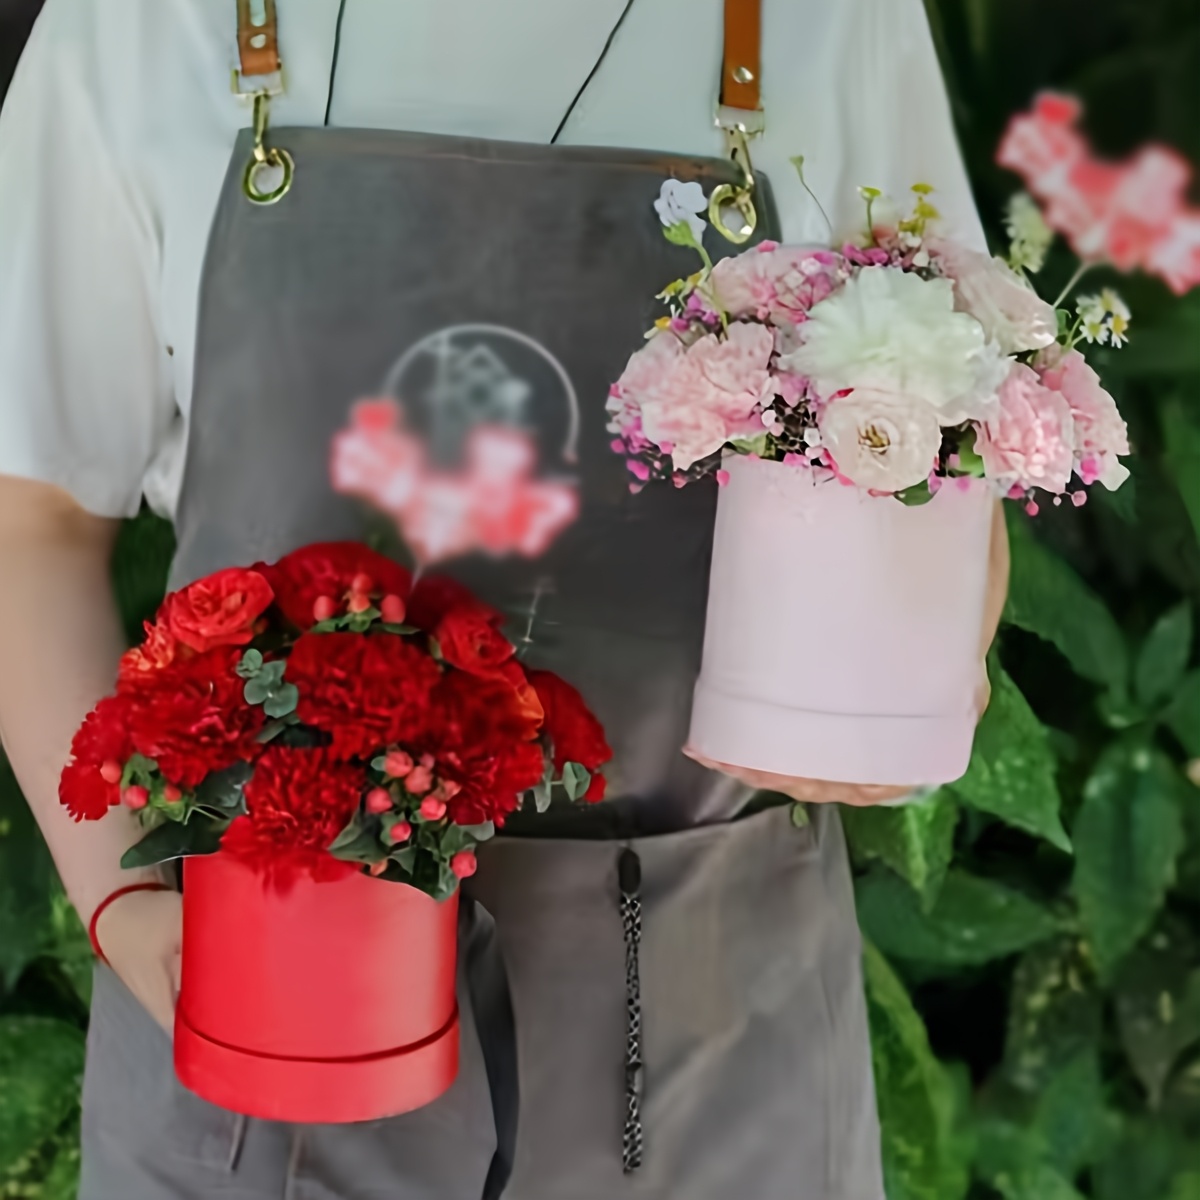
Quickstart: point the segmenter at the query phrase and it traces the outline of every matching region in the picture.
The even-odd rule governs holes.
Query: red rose
[[[471,591],[450,577],[442,575],[422,576],[416,585],[408,602],[407,620],[427,632],[433,632],[445,616],[453,610],[472,610],[496,628],[503,623],[503,614],[476,598]]]
[[[390,594],[406,600],[411,590],[411,575],[405,568],[363,545],[351,541],[309,545],[290,554],[273,565],[258,564],[255,568],[264,574],[274,591],[278,605],[289,621],[302,629],[309,629],[317,619],[315,612],[318,601],[331,601],[334,607],[330,615],[343,614],[351,591],[381,600]],[[356,583],[370,583],[371,587],[351,587]]]
[[[326,750],[271,747],[265,751],[244,791],[248,814],[236,818],[222,838],[222,848],[262,873],[273,886],[285,889],[304,871],[318,880],[336,879],[357,872],[358,866],[334,858],[327,850],[355,813],[367,779],[362,769],[336,761]]]
[[[440,761],[446,752],[464,753],[474,751],[488,752],[518,743],[535,741],[542,726],[543,714],[537,695],[517,662],[508,662],[494,675],[476,676],[454,671],[445,673],[432,694],[426,728],[419,748],[431,753]]]
[[[612,758],[612,751],[606,740],[603,727],[589,709],[578,691],[554,673],[546,671],[529,671],[528,676],[545,710],[544,730],[551,742],[555,768],[560,771],[566,762],[576,762],[592,772]]]
[[[120,773],[115,768],[123,769],[134,750],[129,733],[130,701],[121,696],[103,699],[87,717],[73,739],[70,760],[60,777],[59,798],[74,820],[97,820],[105,816],[109,808],[120,803]]]
[[[266,579],[257,571],[231,567],[201,579],[167,597],[160,611],[159,620],[174,639],[199,653],[221,646],[242,646],[253,640],[255,622],[272,603],[274,595]]]
[[[135,750],[156,761],[166,779],[184,788],[196,787],[209,774],[240,761],[251,761],[261,749],[256,739],[266,721],[261,708],[247,704],[243,695],[244,681],[234,672],[242,654],[237,650],[222,646],[149,675],[129,707],[129,730]]]
[[[120,660],[118,675],[118,691],[136,691],[146,676],[170,666],[175,660],[179,647],[174,638],[164,625],[144,622],[145,636],[141,645],[126,652]]]
[[[335,753],[342,758],[374,755],[393,743],[411,741],[426,726],[430,694],[443,675],[437,663],[426,653],[394,634],[310,633],[299,638],[288,661],[286,678],[301,691],[297,712],[302,722],[331,734]]]
[[[475,606],[453,608],[443,616],[433,631],[444,659],[453,666],[475,675],[491,675],[515,653],[513,645],[496,629],[488,610]]]

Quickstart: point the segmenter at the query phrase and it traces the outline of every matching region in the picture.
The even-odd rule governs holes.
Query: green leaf
[[[1028,950],[1017,963],[1009,998],[1003,1074],[1017,1089],[1031,1093],[1040,1092],[1054,1076],[1082,1053],[1093,1050],[1099,1043],[1104,1001],[1096,986],[1089,959],[1079,938],[1073,935],[1053,938]]]
[[[899,806],[842,807],[842,819],[850,845],[856,854],[866,858],[878,858],[908,882],[920,894],[926,909],[934,902],[952,858],[954,833],[958,820],[958,807],[952,795],[944,789],[921,801]]]
[[[1009,824],[1044,839],[1065,852],[1072,848],[1059,816],[1061,801],[1055,775],[1055,759],[1045,729],[1009,676],[994,660],[988,668],[993,680],[992,700],[979,725],[968,771],[951,789],[965,804],[994,815]]]
[[[248,705],[261,705],[272,695],[273,685],[260,674],[247,682],[243,690],[244,699]]]
[[[1175,400],[1163,406],[1162,417],[1166,464],[1185,505],[1197,538],[1200,539],[1200,424],[1191,417],[1180,400]],[[1195,362],[1195,344],[1193,340],[1190,351]]]
[[[1185,929],[1166,924],[1125,960],[1117,980],[1115,1004],[1121,1041],[1134,1072],[1144,1087],[1152,1110],[1160,1106],[1168,1077],[1181,1054],[1200,1039],[1200,969],[1197,965],[1197,940]]]
[[[489,821],[482,824],[470,826],[463,826],[462,828],[471,838],[474,842],[481,843],[490,840],[495,836],[496,828],[493,822]]]
[[[591,773],[581,764],[573,762],[566,762],[562,770],[562,783],[570,800],[575,801],[583,797],[590,785],[591,779]]]
[[[790,817],[793,827],[799,829],[805,829],[811,827],[811,819],[806,805],[801,802],[796,802],[791,807]]]
[[[93,975],[94,958],[87,932],[77,913],[59,883],[53,888],[49,943],[46,948],[70,983],[84,1006],[90,1005]]]
[[[550,807],[552,800],[551,782],[544,779],[531,789],[535,804],[536,812],[545,813]]]
[[[403,849],[393,852],[390,857],[404,870],[411,875],[415,867],[419,848],[415,846],[408,846]]]
[[[128,644],[139,643],[143,635],[143,622],[152,619],[164,595],[168,572],[175,545],[173,528],[169,522],[144,509],[137,518],[122,522],[112,560],[112,577],[118,610],[122,616]]]
[[[1092,1163],[1101,1147],[1107,1124],[1106,1113],[1098,1050],[1092,1046],[1067,1064],[1051,1079],[1039,1098],[1034,1115],[1033,1128],[1045,1145],[1047,1160],[1066,1180],[1074,1179],[1081,1170]]]
[[[287,716],[295,711],[299,700],[299,690],[294,684],[286,683],[282,685],[267,698],[263,706],[264,712],[269,718],[279,719]]]
[[[951,869],[930,913],[923,912],[918,895],[894,874],[873,873],[860,881],[858,889],[858,916],[864,932],[886,955],[949,967],[980,964],[1018,952],[1056,934],[1061,926],[1057,918],[1040,904],[999,883]]]
[[[965,1194],[968,1182],[964,1149],[954,1131],[954,1090],[948,1074],[932,1053],[924,1025],[901,983],[880,952],[869,943],[864,946],[864,972],[877,1100],[882,1134],[882,1150],[886,1189],[889,1200],[957,1200]]]
[[[265,663],[260,651],[252,648],[245,651],[236,669],[236,673],[244,679],[254,678],[260,671]]]
[[[1084,1200],[1083,1195],[1065,1178],[1049,1164],[1041,1163],[1023,1169],[1012,1175],[1000,1175],[990,1182],[1005,1200]]]
[[[1135,694],[1139,703],[1147,709],[1153,709],[1175,691],[1184,676],[1192,648],[1193,627],[1190,603],[1186,599],[1164,614],[1150,632],[1138,657],[1135,668]]]
[[[221,839],[228,824],[224,822],[215,822],[209,819],[201,819],[182,824],[171,822],[157,827],[123,855],[120,865],[126,869],[149,866],[189,856],[213,854],[219,850]]]
[[[1164,720],[1183,746],[1186,753],[1192,757],[1200,757],[1200,670],[1194,670],[1185,676],[1163,714]]]
[[[255,677],[260,682],[272,689],[276,688],[282,684],[286,668],[286,662],[281,660],[273,660],[273,661],[262,664]]]
[[[696,249],[699,244],[688,222],[680,221],[663,228],[663,235],[667,241],[675,245]]]
[[[51,1137],[77,1104],[84,1057],[84,1039],[80,1030],[71,1024],[38,1016],[12,1015],[0,1017],[0,1177],[39,1145]]]
[[[1107,748],[1084,789],[1084,800],[1074,825],[1076,863],[1072,886],[1079,903],[1082,922],[1102,975],[1109,974],[1152,924],[1175,873],[1175,863],[1184,842],[1177,792],[1180,782],[1172,763],[1160,751],[1132,742],[1122,742]]]
[[[1005,620],[1054,644],[1079,675],[1094,682],[1115,687],[1123,686],[1128,676],[1128,653],[1123,633],[1101,600],[1089,589],[1067,563],[1034,539],[1026,520],[1010,516],[1009,527],[1012,549],[1012,574]]]
[[[380,844],[377,823],[366,820],[361,813],[356,813],[329,846],[328,850],[331,855],[343,861],[366,863],[377,862],[382,856],[383,852]]]
[[[931,491],[927,482],[921,482],[894,494],[899,502],[908,507],[918,507],[929,503],[934,497],[935,493]]]
[[[1172,1182],[1171,1190],[1167,1195],[1166,1200],[1200,1200],[1200,1170],[1189,1170],[1177,1175]]]
[[[54,878],[53,865],[29,808],[5,759],[0,754],[0,993],[13,984],[29,962],[40,953],[48,938],[51,918],[51,891]]]
[[[196,789],[194,796],[195,805],[231,816],[245,811],[244,796],[244,787],[253,775],[253,766],[248,763],[237,763],[227,768],[210,774]]]
[[[1093,1168],[1091,1173],[1095,1200],[1161,1200],[1170,1185],[1178,1157],[1178,1150],[1171,1132],[1160,1122],[1129,1120],[1120,1135],[1112,1140],[1105,1155]]]

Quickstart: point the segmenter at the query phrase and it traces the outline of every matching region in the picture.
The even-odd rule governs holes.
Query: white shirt
[[[198,289],[206,238],[234,140],[250,113],[229,91],[236,21],[234,0],[47,0],[0,117],[0,473],[57,483],[97,515],[131,516],[145,494],[158,510],[170,514],[178,495],[192,386]],[[272,104],[273,125],[323,123],[328,101],[332,126],[370,126],[546,143],[598,58],[626,3],[618,0],[347,0],[332,102],[328,97],[339,0],[277,0],[289,92]],[[950,234],[982,247],[982,234],[959,155],[921,0],[764,0],[763,90],[768,132],[753,144],[754,164],[771,178],[788,241],[828,242],[829,231],[788,160],[803,154],[807,180],[842,232],[861,224],[860,183],[903,197],[915,182],[933,183]],[[717,155],[724,149],[712,119],[721,55],[722,0],[637,0],[560,141]]]

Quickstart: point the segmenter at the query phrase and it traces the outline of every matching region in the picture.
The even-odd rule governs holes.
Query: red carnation
[[[111,697],[102,700],[87,717],[73,738],[70,761],[62,773],[59,790],[60,800],[75,820],[97,820],[105,816],[109,808],[120,803],[120,775],[113,767],[124,768],[134,749],[129,736],[130,701],[122,697]]]
[[[514,655],[514,646],[497,630],[489,612],[483,606],[459,606],[446,613],[437,624],[434,633],[444,659],[453,666],[475,675],[491,675]]]
[[[395,634],[328,633],[303,635],[297,642],[288,661],[287,679],[301,691],[297,712],[302,722],[330,733],[337,756],[344,758],[374,755],[390,744],[413,740],[426,725],[430,694],[441,678],[441,670],[431,657]]]
[[[473,676],[464,672],[450,671],[443,676],[432,695],[426,736],[420,745],[440,760],[445,752],[487,751],[536,739],[543,723],[543,710],[536,694],[518,663],[509,661],[495,675]]]
[[[411,623],[428,632],[434,631],[445,616],[453,610],[462,611],[470,610],[477,613],[492,626],[497,627],[503,622],[503,614],[476,598],[471,591],[450,577],[444,575],[422,576],[413,590],[408,606],[407,618]]]
[[[552,744],[553,759],[556,770],[561,770],[566,762],[577,762],[592,772],[612,758],[612,751],[606,740],[603,727],[590,710],[577,690],[554,673],[546,671],[531,671],[527,674],[545,710],[544,730]]]
[[[178,653],[179,648],[177,642],[164,625],[144,622],[145,635],[142,644],[125,652],[120,661],[118,676],[118,691],[136,691],[149,675],[172,665]]]
[[[358,871],[357,865],[334,858],[327,850],[352,817],[358,805],[366,780],[364,770],[335,760],[326,750],[271,747],[264,753],[244,791],[248,814],[237,818],[222,837],[222,848],[263,874],[271,884],[285,890],[301,872],[310,872],[316,880],[336,879]]]
[[[289,554],[272,566],[259,563],[256,569],[262,572],[274,590],[278,605],[289,621],[303,629],[309,629],[317,619],[314,614],[318,601],[333,601],[335,614],[344,613],[347,599],[352,591],[382,600],[383,596],[394,595],[406,600],[411,590],[411,575],[405,568],[361,544],[352,542],[336,542],[310,545]],[[356,583],[370,582],[370,588],[351,587]]]
[[[166,598],[159,615],[160,622],[175,640],[199,653],[221,646],[239,646],[248,644],[253,639],[255,622],[272,603],[274,594],[266,579],[257,571],[231,567],[200,579]]]
[[[544,772],[544,755],[538,742],[525,742],[505,747],[492,754],[481,755],[468,752],[451,763],[438,763],[444,777],[460,784],[461,789],[449,801],[448,810],[452,822],[463,825],[476,825],[490,821],[502,825],[506,817],[517,809],[524,794],[542,780]]]
[[[256,740],[266,720],[261,708],[247,704],[243,695],[244,681],[234,672],[242,654],[237,650],[222,646],[150,675],[129,707],[129,730],[135,750],[156,761],[166,779],[184,788],[196,787],[209,774],[241,761],[251,761],[261,749]]]

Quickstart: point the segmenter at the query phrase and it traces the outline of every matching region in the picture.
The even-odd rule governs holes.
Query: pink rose
[[[1075,459],[1075,429],[1070,407],[1059,392],[1044,386],[1037,372],[1023,364],[1014,364],[999,392],[999,410],[997,415],[980,425],[976,448],[983,460],[988,477],[1005,485],[1017,485],[1023,489],[1038,487],[1054,493],[1064,492],[1070,479]]]
[[[924,481],[933,470],[942,440],[942,432],[936,411],[921,399],[862,386],[828,402],[821,411],[819,423],[822,442],[839,476],[866,490],[889,493],[900,491]]]
[[[715,266],[712,276],[714,294],[732,318],[752,318],[763,321],[796,323],[802,320],[813,305],[826,298],[834,290],[840,259],[831,251],[815,251],[798,247],[783,247],[768,242],[740,255],[722,260]]]
[[[1096,467],[1084,481],[1090,483],[1095,477],[1113,491],[1128,477],[1128,470],[1120,464],[1119,457],[1130,454],[1127,428],[1112,397],[1101,385],[1099,377],[1078,350],[1065,351],[1055,346],[1038,357],[1037,365],[1044,386],[1062,395],[1069,407],[1074,421],[1076,451],[1081,460],[1095,459]]]
[[[938,239],[930,242],[928,247],[954,286],[956,309],[973,317],[982,325],[989,340],[997,342],[1005,354],[1014,354],[1051,347],[1057,336],[1057,316],[1053,307],[1038,296],[1034,289],[1002,261],[950,241]]]

